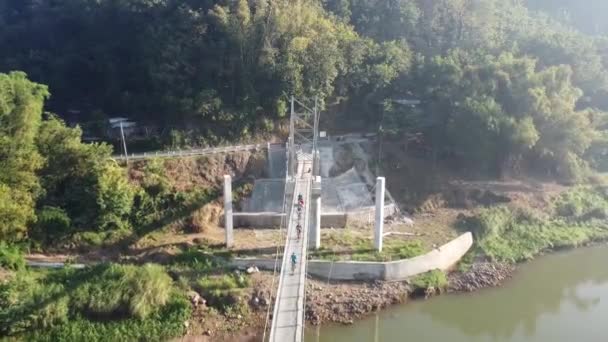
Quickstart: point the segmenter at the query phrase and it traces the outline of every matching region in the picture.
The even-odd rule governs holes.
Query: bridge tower
[[[312,174],[311,211],[312,217],[309,238],[309,247],[316,249],[320,249],[321,223],[321,188],[320,165],[320,154],[318,146],[320,113],[317,98],[315,98],[312,104],[303,103],[292,96],[291,101],[290,126],[290,133],[287,146],[288,148],[288,181],[292,182],[297,172],[296,168],[298,156],[305,158],[312,158],[312,167],[310,171]],[[290,185],[288,189],[294,189]]]

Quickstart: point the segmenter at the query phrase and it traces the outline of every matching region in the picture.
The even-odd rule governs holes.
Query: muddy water
[[[350,326],[335,326],[313,327],[307,330],[306,342],[358,342],[381,341],[385,342],[422,341],[448,341],[453,342],[504,341],[508,342],[531,341],[569,342],[574,341],[608,341],[608,247],[603,247],[585,248],[546,256],[522,266],[508,283],[501,288],[484,290],[473,294],[442,296],[426,301],[417,301],[386,311]]]

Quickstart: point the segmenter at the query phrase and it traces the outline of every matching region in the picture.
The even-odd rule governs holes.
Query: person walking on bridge
[[[297,257],[295,253],[296,252],[292,252],[291,259],[292,273],[295,272],[296,263],[297,261]]]

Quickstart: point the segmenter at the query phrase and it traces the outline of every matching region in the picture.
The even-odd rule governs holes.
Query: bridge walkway
[[[287,199],[289,208],[287,235],[281,270],[277,295],[275,303],[270,336],[270,341],[283,342],[292,341],[301,342],[303,338],[303,331],[305,319],[305,293],[308,231],[311,223],[309,212],[311,196],[312,178],[308,171],[312,168],[312,154],[298,153],[297,158],[297,175],[295,181],[293,197]],[[304,206],[300,217],[297,212],[297,194],[302,194],[304,201]],[[291,254],[296,253],[297,260],[294,270],[291,265]],[[297,228],[298,222],[302,228],[302,233],[300,239],[297,238]]]

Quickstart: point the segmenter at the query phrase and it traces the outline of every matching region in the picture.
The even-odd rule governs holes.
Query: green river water
[[[524,341],[562,342],[581,341],[608,341],[608,247],[584,248],[545,256],[521,266],[512,279],[501,288],[487,289],[470,294],[441,296],[425,301],[415,301],[383,312],[349,326],[332,326],[312,327],[306,330],[305,342],[381,342],[425,341],[458,342],[497,341],[515,342]]]

